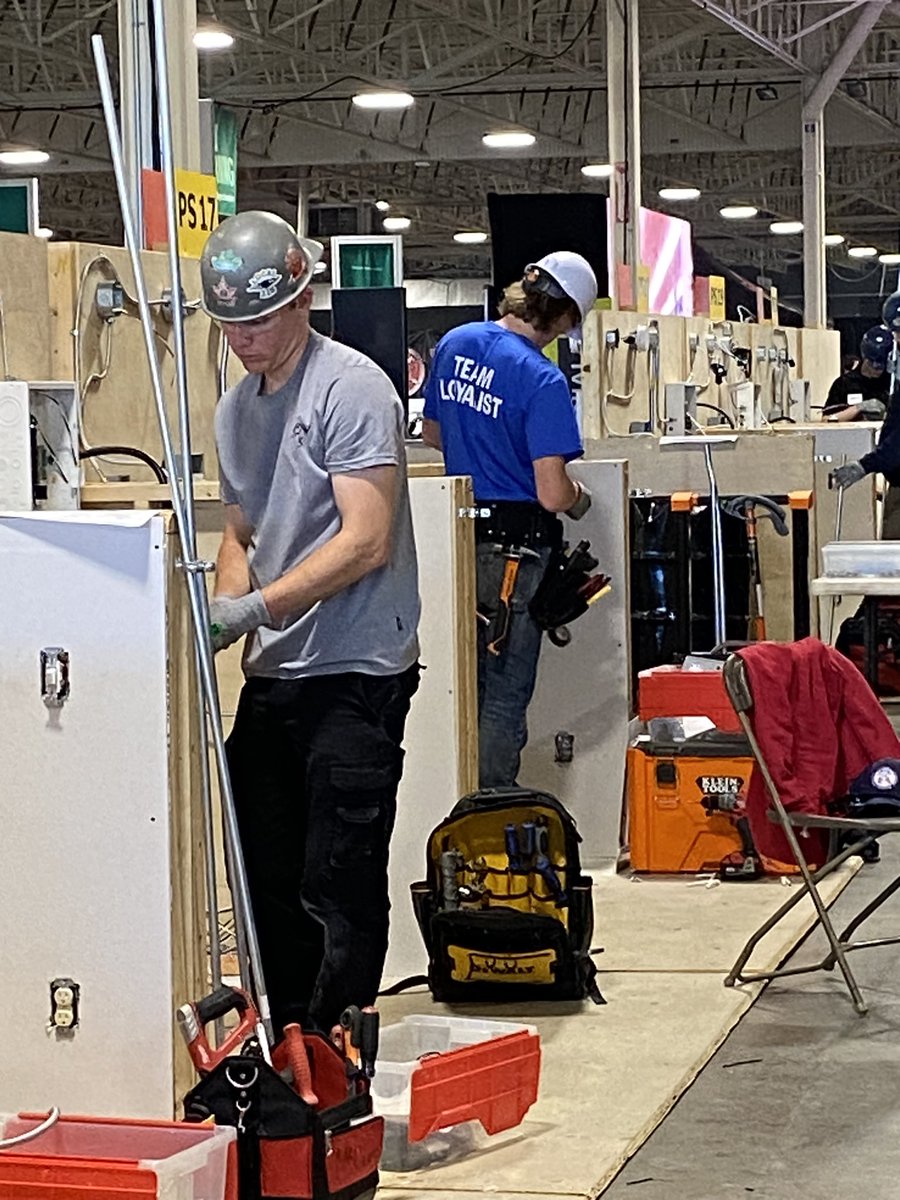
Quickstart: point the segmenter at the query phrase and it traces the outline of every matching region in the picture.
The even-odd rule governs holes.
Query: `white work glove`
[[[865,469],[860,462],[853,462],[837,468],[832,474],[833,484],[835,488],[846,488],[851,486],[860,481],[867,473]]]
[[[591,506],[592,502],[592,497],[590,492],[583,484],[578,481],[573,481],[578,491],[576,499],[570,508],[566,511],[566,515],[574,520],[580,520],[587,512]]]
[[[873,420],[880,420],[884,418],[886,411],[886,407],[884,403],[876,398],[872,398],[864,401],[858,406],[858,411],[861,415]]]
[[[247,634],[262,626],[271,624],[271,617],[260,590],[256,590],[246,595],[238,597],[223,595],[214,597],[210,603],[210,634],[214,651],[225,649]]]

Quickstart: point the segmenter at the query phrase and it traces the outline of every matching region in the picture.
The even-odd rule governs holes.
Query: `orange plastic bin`
[[[0,1152],[0,1197],[4,1200],[224,1200],[228,1148],[236,1135],[233,1128],[179,1124],[174,1122],[148,1122],[64,1115],[53,1127],[30,1142]],[[32,1114],[0,1115],[0,1142],[40,1126],[45,1116]]]
[[[381,1166],[386,1170],[407,1170],[466,1154],[480,1145],[483,1135],[494,1136],[517,1127],[537,1098],[541,1058],[540,1040],[535,1027],[500,1021],[414,1014],[382,1029],[376,1073],[372,1085],[374,1111],[385,1118],[385,1140]]]

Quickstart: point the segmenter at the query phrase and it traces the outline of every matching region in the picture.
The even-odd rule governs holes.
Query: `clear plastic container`
[[[871,541],[851,542],[830,542],[822,547],[823,568],[825,576],[838,577],[856,576],[900,577],[900,542],[888,541]]]
[[[0,1193],[1,1197],[40,1196],[40,1190],[33,1190],[38,1176],[51,1195],[71,1192],[86,1199],[95,1192],[107,1195],[112,1189],[125,1200],[132,1196],[146,1197],[146,1180],[139,1177],[150,1171],[156,1178],[156,1200],[224,1200],[229,1146],[236,1136],[233,1128],[175,1123],[127,1121],[101,1118],[63,1117],[50,1129],[33,1140],[0,1153]],[[0,1141],[34,1129],[44,1119],[0,1113]]]
[[[409,1129],[415,1073],[421,1060],[458,1051],[513,1034],[537,1035],[536,1026],[493,1020],[414,1015],[382,1028],[379,1041],[379,1053],[372,1088],[373,1110],[385,1118],[385,1135],[381,1166],[386,1171],[407,1171],[457,1159],[518,1134],[514,1128],[488,1135],[478,1120],[465,1120],[439,1129],[416,1141],[409,1141]],[[481,1085],[486,1091],[490,1086],[490,1080],[482,1076]],[[511,1062],[510,1071],[515,1074],[516,1066]],[[503,1071],[504,1079],[508,1082],[508,1073]]]

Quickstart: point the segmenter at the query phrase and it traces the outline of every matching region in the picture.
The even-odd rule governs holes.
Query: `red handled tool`
[[[312,1087],[310,1065],[302,1030],[299,1024],[292,1023],[284,1026],[284,1038],[286,1055],[292,1072],[294,1089],[305,1103],[313,1107],[317,1106],[318,1098]]]
[[[241,1047],[244,1042],[256,1036],[259,1030],[260,1018],[248,993],[239,988],[224,986],[196,1003],[186,1003],[177,1010],[176,1017],[194,1066],[200,1075],[207,1075],[226,1058]],[[206,1035],[206,1028],[210,1023],[220,1019],[231,1012],[237,1012],[240,1018],[237,1027],[229,1032],[222,1044],[214,1048],[210,1045]]]

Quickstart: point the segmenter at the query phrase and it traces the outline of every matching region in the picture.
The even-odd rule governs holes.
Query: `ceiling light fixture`
[[[409,229],[411,222],[410,218],[401,216],[386,217],[383,222],[384,229],[390,232],[401,232]]]
[[[834,233],[836,234],[829,234],[824,236],[823,243],[826,247],[834,247],[844,244],[845,240],[844,235]]]
[[[896,265],[900,264],[900,253],[887,253],[879,255],[879,262],[884,265]]]
[[[765,101],[773,101],[778,99],[778,93],[776,88],[772,85],[764,84],[756,87],[755,91],[758,99]]]
[[[454,233],[453,238],[457,243],[474,245],[486,242],[488,236],[486,232],[474,230],[465,230]]]
[[[661,199],[678,202],[695,200],[700,197],[701,193],[700,189],[692,186],[668,186],[659,189],[658,194]]]
[[[324,274],[328,269],[328,264],[323,261],[318,261],[313,268],[313,274],[316,275]]]
[[[588,178],[608,179],[614,174],[614,165],[610,163],[590,163],[581,166],[581,173]]]
[[[193,44],[196,49],[202,51],[212,51],[228,49],[234,44],[234,37],[225,29],[213,27],[199,28],[193,36]]]
[[[51,239],[54,235],[54,229],[45,226],[41,226],[35,230],[35,236],[44,239]]]
[[[719,210],[721,217],[728,220],[735,220],[750,219],[758,215],[758,208],[752,205],[731,205],[723,207]]]
[[[380,212],[385,213],[389,211],[392,205],[386,200],[376,200],[374,204],[375,208]]]
[[[850,257],[862,259],[873,258],[878,255],[878,251],[876,247],[872,246],[855,246],[848,248],[847,252]]]
[[[487,133],[483,135],[482,142],[486,147],[498,149],[507,148],[526,148],[534,144],[536,140],[535,135],[524,131],[507,130]]]
[[[408,108],[416,102],[410,93],[403,91],[382,90],[357,93],[352,98],[353,105],[359,108],[369,110],[399,110]]]
[[[773,221],[769,227],[771,233],[777,235],[793,235],[802,233],[804,228],[802,221],[790,220]]]
[[[11,166],[34,166],[46,163],[50,157],[47,152],[36,149],[23,149],[0,150],[0,164]]]

